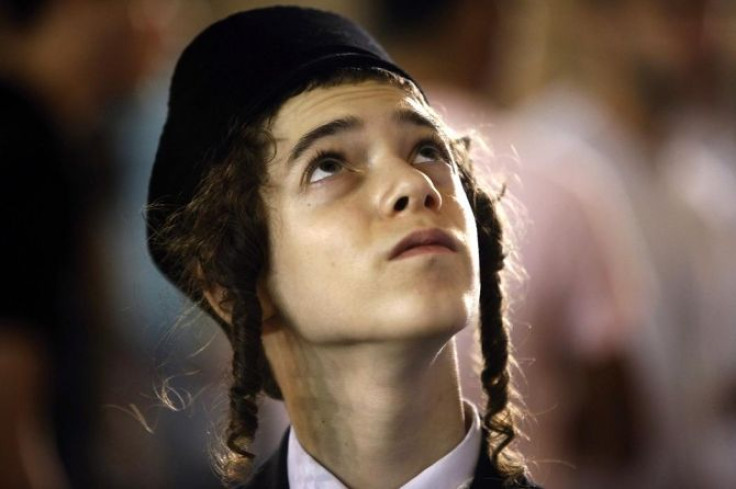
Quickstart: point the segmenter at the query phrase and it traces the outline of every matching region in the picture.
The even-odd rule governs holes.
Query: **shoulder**
[[[543,489],[523,476],[512,481],[508,481],[497,472],[490,474],[476,475],[468,489]]]
[[[493,473],[477,474],[477,473],[468,489],[542,489],[541,487],[532,482],[524,476],[511,481],[507,480],[503,477],[494,469]]]

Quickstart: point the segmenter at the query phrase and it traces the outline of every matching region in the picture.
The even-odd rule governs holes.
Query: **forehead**
[[[435,118],[424,102],[416,96],[401,88],[385,82],[373,81],[343,84],[330,87],[320,87],[300,94],[286,101],[276,115],[272,123],[272,131],[277,139],[296,137],[322,124],[345,117],[358,117],[365,120],[380,120],[389,118],[398,110],[410,110],[418,113],[431,120]]]

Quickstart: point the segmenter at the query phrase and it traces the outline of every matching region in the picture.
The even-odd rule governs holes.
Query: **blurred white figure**
[[[681,458],[692,466],[698,480],[708,487],[723,488],[736,486],[736,358],[736,303],[733,299],[736,288],[736,263],[733,253],[736,248],[736,126],[731,119],[701,112],[688,112],[676,120],[660,156],[669,186],[697,216],[703,227],[697,237],[699,250],[695,256],[696,278],[700,293],[699,307],[695,310],[693,323],[684,340],[689,354],[683,355],[680,370],[687,373],[686,381],[680,387],[685,412],[688,443]]]

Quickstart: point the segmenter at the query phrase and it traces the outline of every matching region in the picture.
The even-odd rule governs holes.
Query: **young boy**
[[[368,34],[348,20],[330,13],[292,7],[275,7],[236,14],[207,28],[183,53],[173,77],[169,110],[150,184],[148,218],[151,255],[163,273],[221,323],[234,349],[228,455],[223,462],[226,480],[241,487],[388,488],[529,487],[520,458],[507,448],[515,433],[508,368],[509,350],[499,275],[504,263],[500,224],[491,198],[474,181],[463,140],[453,139],[412,78],[398,67]],[[257,427],[257,396],[263,392],[284,400],[292,425],[278,452],[249,478],[250,442]],[[481,376],[489,401],[483,414],[461,398],[453,336],[464,327],[480,328],[484,364]]]

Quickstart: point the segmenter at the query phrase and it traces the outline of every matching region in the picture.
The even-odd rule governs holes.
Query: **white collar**
[[[482,440],[479,415],[475,406],[468,401],[464,401],[465,412],[472,422],[463,440],[452,450],[405,484],[399,489],[462,489],[468,487],[472,481]],[[287,469],[289,485],[292,489],[347,489],[347,487],[304,450],[293,430],[289,432],[287,463]]]

